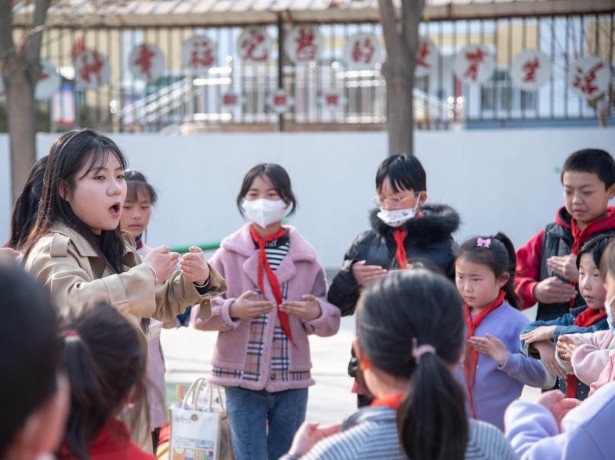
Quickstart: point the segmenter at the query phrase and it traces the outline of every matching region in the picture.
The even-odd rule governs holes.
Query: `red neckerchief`
[[[277,232],[266,237],[261,237],[255,230],[252,224],[249,230],[254,241],[259,247],[258,273],[257,278],[259,288],[263,296],[265,296],[265,291],[263,281],[264,272],[266,271],[271,290],[277,304],[277,314],[282,328],[286,336],[292,344],[296,346],[292,336],[288,316],[286,312],[282,311],[279,307],[283,302],[283,299],[279,282],[268,261],[265,250],[265,244],[282,237],[286,234],[286,229],[282,228]]]
[[[596,311],[588,307],[576,317],[574,325],[580,327],[588,327],[594,324],[600,320],[606,317],[606,311],[602,309]],[[574,374],[569,374],[567,377],[566,396],[570,398],[576,398],[577,385],[578,379]]]
[[[407,257],[406,250],[404,245],[404,241],[406,237],[407,233],[406,229],[397,227],[393,231],[393,235],[396,245],[396,252],[395,256],[398,263],[401,269],[405,269],[407,266]]]
[[[382,406],[391,408],[392,409],[397,410],[404,396],[402,393],[398,395],[394,395],[381,398],[375,398],[370,405],[372,407]]]
[[[487,315],[502,305],[505,297],[505,292],[501,289],[497,298],[490,304],[472,318],[469,305],[463,304],[467,335],[468,339],[475,335],[475,331]],[[478,352],[470,346],[466,346],[466,356],[464,362],[464,368],[466,387],[470,403],[474,418],[476,417],[473,395],[473,390],[475,383],[476,370],[478,359]]]

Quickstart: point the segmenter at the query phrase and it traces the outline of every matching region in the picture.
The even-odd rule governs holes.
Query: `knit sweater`
[[[396,411],[388,407],[380,406],[364,408],[354,413],[343,423],[341,433],[329,437],[319,442],[305,455],[301,457],[286,455],[280,460],[294,460],[300,458],[304,460],[324,459],[329,460],[371,460],[376,459],[399,460],[406,460],[407,457],[399,442],[396,423]],[[516,458],[512,448],[498,429],[486,423],[474,420],[469,420],[469,440],[466,450],[465,460],[512,460]]]

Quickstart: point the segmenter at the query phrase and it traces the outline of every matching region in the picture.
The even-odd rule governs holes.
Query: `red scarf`
[[[574,325],[580,327],[588,327],[594,324],[600,320],[606,317],[606,312],[604,309],[596,310],[588,307],[578,315],[575,320]],[[574,374],[567,375],[566,394],[567,398],[576,398],[577,385],[578,379]]]
[[[371,407],[379,406],[383,406],[388,407],[392,409],[397,410],[404,396],[402,393],[398,395],[394,395],[381,398],[375,398],[370,405]]]
[[[476,330],[485,318],[490,313],[502,305],[505,297],[505,292],[500,290],[498,297],[490,304],[472,318],[469,305],[464,304],[464,311],[467,334],[468,339],[475,335]],[[473,389],[475,384],[476,370],[478,359],[478,351],[467,345],[466,356],[464,362],[464,368],[466,387],[474,418],[476,417],[473,395]]]
[[[279,306],[283,303],[283,299],[279,282],[268,261],[265,250],[265,244],[282,237],[286,234],[286,229],[282,228],[277,232],[266,237],[261,237],[255,230],[253,225],[250,225],[250,232],[254,242],[258,245],[259,249],[258,276],[257,274],[258,285],[264,298],[266,296],[263,281],[264,272],[266,271],[271,290],[277,304],[277,314],[282,328],[286,336],[290,341],[296,347],[292,334],[287,313],[281,310]]]
[[[396,245],[396,259],[401,269],[405,269],[408,263],[406,250],[404,245],[404,241],[406,237],[407,233],[406,228],[395,228],[393,231],[393,235]]]

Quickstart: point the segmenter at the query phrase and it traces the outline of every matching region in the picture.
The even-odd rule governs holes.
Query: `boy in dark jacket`
[[[615,230],[615,207],[608,206],[609,200],[615,196],[615,162],[608,152],[598,149],[584,149],[573,153],[565,161],[561,176],[564,194],[564,206],[558,210],[554,222],[549,224],[517,251],[517,272],[515,278],[515,289],[522,302],[522,308],[528,308],[538,302],[537,320],[550,320],[561,316],[569,312],[572,307],[584,305],[582,298],[576,294],[576,285],[578,278],[576,263],[577,255],[582,245],[595,235]]]
[[[341,309],[343,315],[350,315],[354,313],[361,289],[372,281],[386,274],[388,270],[406,268],[409,259],[440,270],[452,279],[454,275],[454,257],[453,252],[455,244],[451,234],[459,227],[459,216],[453,209],[445,205],[424,205],[427,198],[426,187],[426,173],[418,159],[413,156],[395,155],[387,158],[380,164],[376,177],[376,187],[377,195],[374,200],[380,209],[371,212],[370,219],[372,228],[356,237],[345,255],[342,268],[334,278],[328,292],[328,301]],[[359,394],[359,406],[369,403],[369,397],[363,398]],[[352,361],[348,372],[353,375]]]
[[[354,313],[362,287],[385,274],[388,270],[406,268],[409,260],[423,260],[439,267],[443,273],[452,279],[454,275],[454,241],[451,234],[459,227],[459,216],[453,209],[445,205],[424,205],[427,198],[426,189],[426,173],[418,159],[413,156],[395,155],[389,157],[380,164],[376,177],[376,187],[377,195],[374,200],[380,209],[372,211],[370,217],[371,228],[357,236],[344,256],[344,262],[341,270],[333,279],[328,295],[328,300],[342,310],[342,315],[350,315]]]

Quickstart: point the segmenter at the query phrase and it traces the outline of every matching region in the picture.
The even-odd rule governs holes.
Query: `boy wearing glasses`
[[[452,234],[459,227],[459,214],[449,206],[440,204],[424,205],[427,199],[426,186],[426,173],[418,159],[414,156],[402,155],[393,155],[384,160],[379,166],[376,176],[376,194],[374,201],[378,207],[370,213],[371,229],[357,236],[344,256],[343,266],[333,280],[328,293],[328,301],[339,307],[343,316],[350,315],[354,313],[362,287],[387,273],[388,270],[403,269],[412,266],[407,262],[422,262],[423,266],[438,268],[452,280],[454,276],[454,257],[453,252],[455,245]],[[369,403],[370,397],[364,398],[359,393],[359,406]],[[353,376],[355,366],[351,365],[348,372]]]

